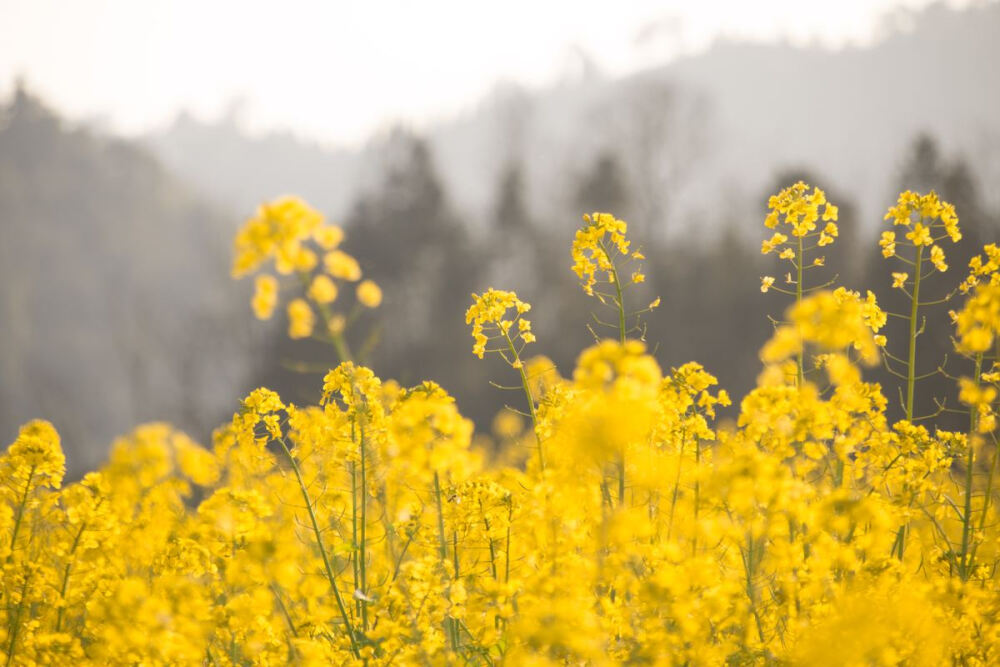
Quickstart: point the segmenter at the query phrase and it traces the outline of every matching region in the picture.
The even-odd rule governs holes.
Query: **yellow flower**
[[[903,288],[908,278],[908,273],[904,272],[892,272],[893,281],[892,288]]]
[[[963,238],[958,226],[958,219],[954,205],[946,202],[941,202],[940,211],[940,218],[948,235],[954,244]]]
[[[896,207],[890,207],[884,218],[886,220],[892,219],[894,225],[903,225],[907,226],[911,224],[911,216],[914,210],[919,204],[919,195],[910,191],[907,191],[900,194]]]
[[[313,311],[304,299],[298,298],[291,301],[287,307],[287,312],[289,320],[289,325],[288,336],[294,339],[306,338],[312,335],[315,322],[315,317]]]
[[[977,285],[975,292],[968,299],[964,307],[955,317],[956,331],[959,351],[966,353],[983,353],[992,349],[997,335],[1000,331],[1000,285]]]
[[[324,257],[324,265],[327,273],[336,278],[353,282],[360,280],[362,275],[361,269],[355,258],[345,252],[338,250],[334,250],[327,253]]]
[[[969,262],[969,274],[961,284],[959,289],[964,293],[966,293],[985,279],[992,284],[1000,283],[1000,247],[995,244],[986,244],[983,249],[983,254],[972,257]]]
[[[318,263],[317,254],[308,248],[300,247],[294,255],[292,263],[294,270],[301,273],[307,273],[312,271]]]
[[[235,256],[232,271],[234,277],[239,277],[254,271],[269,259],[274,258],[276,270],[283,274],[290,273],[296,265],[308,261],[308,257],[302,254],[302,243],[310,238],[315,230],[323,225],[323,216],[298,197],[283,197],[261,205],[255,215],[246,221],[237,234],[234,242]]]
[[[892,218],[894,225],[914,226],[906,236],[916,246],[929,246],[934,242],[933,230],[941,228],[954,243],[962,238],[958,225],[958,219],[953,205],[940,200],[934,191],[924,195],[909,190],[900,194],[896,206],[890,207],[885,216],[886,221]]]
[[[765,226],[772,229],[782,222],[790,227],[792,235],[801,238],[807,236],[815,230],[820,219],[820,207],[825,207],[822,216],[824,221],[837,220],[837,207],[827,202],[825,194],[820,188],[814,188],[810,194],[808,185],[800,181],[795,184],[770,197],[768,203],[770,212],[765,220]],[[827,237],[833,236],[827,233]]]
[[[328,324],[328,330],[331,334],[336,335],[342,334],[346,327],[346,318],[340,314],[335,314],[330,317]]]
[[[789,307],[786,317],[789,323],[780,326],[761,352],[761,358],[769,363],[778,363],[792,356],[801,354],[803,343],[813,343],[826,350],[839,351],[850,346],[859,351],[863,360],[871,364],[879,358],[873,335],[885,323],[884,314],[874,303],[874,295],[870,294],[867,300],[862,300],[859,294],[839,287],[836,291],[820,291]]]
[[[771,238],[762,242],[761,253],[766,254],[770,253],[778,247],[784,244],[789,239],[786,235],[776,231]]]
[[[313,234],[313,238],[319,246],[325,250],[332,250],[338,246],[342,241],[344,236],[343,230],[339,226],[325,225],[316,229]]]
[[[616,252],[624,256],[629,255],[629,243],[626,239],[627,223],[608,213],[596,213],[584,216],[585,226],[577,231],[571,249],[571,255],[574,262],[572,269],[582,281],[581,286],[588,295],[593,295],[593,286],[597,283],[596,275],[599,271],[611,273],[615,270],[613,259],[609,253]]]
[[[58,433],[51,423],[45,420],[35,419],[21,426],[17,438],[9,447],[5,462],[9,468],[4,473],[6,478],[5,483],[16,493],[22,492],[22,488],[27,489],[43,486],[60,488],[65,469],[65,458],[61,448],[60,438]]]
[[[278,292],[278,282],[272,275],[262,274],[256,277],[255,282],[255,290],[251,303],[255,316],[259,319],[264,320],[269,319],[272,315],[277,302]]]
[[[761,278],[761,284],[760,291],[765,294],[773,285],[775,281],[775,278],[770,276],[765,276]]]
[[[943,272],[947,271],[948,267],[945,261],[945,256],[941,247],[937,245],[933,245],[930,254],[930,260],[938,271]]]
[[[322,274],[318,274],[314,278],[308,290],[308,297],[318,304],[328,304],[336,300],[338,293],[338,289],[335,283],[331,280],[329,276]]]
[[[509,409],[505,409],[497,413],[492,423],[492,428],[493,432],[498,438],[505,439],[513,439],[522,433],[524,429],[523,419],[515,412]]]
[[[888,258],[894,256],[896,252],[896,239],[895,232],[891,231],[883,231],[879,243],[882,250],[883,257]]]
[[[364,280],[357,286],[357,297],[359,302],[363,305],[369,308],[376,308],[381,304],[382,298],[382,292],[379,286],[373,280]]]
[[[910,240],[915,246],[924,246],[931,245],[933,241],[930,232],[929,228],[918,222],[914,224],[912,230],[906,234],[906,238]]]
[[[473,324],[472,333],[475,340],[473,352],[478,358],[483,358],[488,337],[484,332],[488,329],[495,329],[500,336],[507,337],[513,321],[505,319],[508,310],[513,309],[518,325],[521,337],[526,343],[534,340],[534,336],[530,333],[530,325],[520,325],[522,315],[530,310],[530,304],[520,301],[514,292],[503,291],[490,288],[480,296],[473,293],[473,302],[466,314],[466,324]]]

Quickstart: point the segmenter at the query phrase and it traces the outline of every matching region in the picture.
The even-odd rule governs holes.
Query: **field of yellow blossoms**
[[[343,232],[297,198],[264,204],[236,237],[233,276],[256,276],[252,308],[260,319],[285,308],[291,337],[324,339],[343,361],[325,376],[320,405],[292,405],[264,387],[233,404],[235,413],[205,448],[166,424],[146,424],[114,443],[106,467],[66,486],[59,434],[42,419],[25,424],[2,456],[0,658],[7,665],[477,664],[542,665],[621,664],[1000,665],[997,403],[1000,380],[1000,248],[990,245],[967,267],[947,267],[948,247],[962,238],[956,210],[933,194],[903,193],[887,214],[880,243],[887,270],[909,305],[904,313],[885,313],[872,295],[809,282],[827,246],[838,241],[837,208],[822,191],[798,182],[770,199],[762,252],[775,255],[775,275],[760,284],[790,305],[763,350],[758,386],[740,400],[737,420],[716,423],[716,410],[732,400],[700,363],[662,369],[641,340],[643,315],[659,303],[634,303],[644,257],[622,221],[607,213],[586,215],[571,249],[573,270],[612,334],[581,353],[569,378],[536,352],[528,301],[494,288],[474,296],[467,313],[472,353],[503,358],[514,410],[498,415],[496,452],[473,446],[473,425],[433,381],[406,388],[354,362],[344,335],[383,295],[339,246]],[[952,286],[956,376],[968,429],[945,433],[913,414],[927,281]],[[905,420],[889,423],[886,391],[864,378],[874,364],[885,364],[900,379]],[[879,333],[890,316],[909,322],[909,335],[894,341]]]

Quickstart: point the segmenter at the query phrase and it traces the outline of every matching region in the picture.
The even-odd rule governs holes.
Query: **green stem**
[[[538,429],[538,422],[535,407],[535,403],[525,371],[516,348],[508,332],[501,330],[512,356],[513,364],[519,372],[523,389],[525,394],[532,422],[539,455],[540,470],[544,471],[545,467],[545,462],[543,448]]]
[[[992,497],[994,481],[996,473],[997,465],[1000,460],[1000,448],[995,443],[994,448],[993,460],[990,465],[984,495],[984,501],[979,523],[978,531],[982,532],[985,528],[988,511]],[[974,559],[980,543],[977,543],[971,546],[970,558]]]
[[[442,564],[446,563],[448,559],[447,546],[447,539],[445,533],[442,498],[439,474],[435,470],[434,477],[434,486],[438,519],[439,547],[439,553]],[[452,650],[457,652],[458,648],[458,635],[456,627],[455,619],[446,616],[445,622],[446,626],[446,630],[451,642]]]
[[[494,540],[490,534],[490,525],[488,519],[485,515],[485,511],[482,507],[482,504],[480,500],[480,506],[483,513],[483,518],[487,536],[489,548],[490,564],[491,573],[495,581],[499,581],[496,560],[496,554]]]
[[[909,322],[909,344],[907,378],[906,411],[906,421],[912,421],[913,415],[915,372],[915,364],[917,329],[917,320],[919,304],[919,293],[921,278],[921,270],[923,246],[918,246],[915,267],[914,285]]]
[[[345,625],[354,655],[360,659],[360,655],[354,630],[342,598],[338,588],[336,579],[326,550],[323,544],[322,536],[318,521],[298,464],[284,440],[280,438],[277,440],[290,464],[297,480],[313,528],[314,534],[324,565],[326,574],[334,595],[340,614]]]
[[[352,493],[352,556],[351,554],[354,588],[361,591],[359,565],[359,551],[360,549],[358,536],[357,485],[357,463],[350,461]],[[359,599],[355,601],[356,613],[360,615],[362,601]]]
[[[10,627],[10,636],[6,664],[8,667],[13,663],[19,634],[21,625],[21,618],[24,607],[24,600],[27,594],[29,578],[26,572],[23,584],[20,597],[12,623]]]
[[[18,534],[22,521],[28,498],[31,488],[31,483],[37,466],[32,466],[29,471],[29,474],[25,484],[25,488],[20,501],[14,523],[10,548],[11,552],[8,556],[8,562],[12,560]]]
[[[509,583],[510,573],[510,557],[511,535],[511,531],[513,511],[513,502],[508,502],[508,517],[505,541],[505,583]]]
[[[68,589],[68,584],[73,563],[74,556],[86,527],[86,523],[83,523],[80,528],[75,537],[70,551],[67,557],[68,561],[65,566],[62,580],[60,588],[60,596],[62,604],[59,609],[55,626],[55,632],[60,632],[64,616],[66,603],[65,596]]]
[[[756,564],[754,560],[754,553],[755,549],[754,540],[752,534],[748,532],[747,539],[747,554],[744,562],[746,577],[746,593],[750,602],[751,611],[754,617],[759,638],[762,644],[765,643],[764,634],[761,620],[757,610],[756,597],[756,592],[753,580]]]
[[[684,440],[687,434],[682,432],[680,440],[680,446],[678,458],[678,464],[675,477],[668,522],[667,539],[669,540],[672,534],[672,526],[677,502],[679,495],[680,480],[682,472],[684,455]]]
[[[625,313],[623,299],[623,293],[617,269],[612,270],[613,281],[616,291],[616,304],[618,308],[620,341],[624,345],[626,341],[626,328]]]
[[[276,585],[272,583],[271,588],[274,597],[293,637],[299,637],[294,623],[289,611],[280,594],[280,590]]]
[[[978,419],[978,406],[974,405],[970,407],[970,423],[967,441],[967,451],[965,486],[964,490],[965,494],[961,551],[961,557],[959,565],[959,573],[963,581],[967,581],[971,573],[972,567],[972,560],[970,550],[970,542],[972,522],[972,488],[974,479],[974,442]],[[982,353],[977,353],[975,361],[974,381],[977,392],[981,383]]]
[[[368,595],[367,584],[367,537],[367,488],[365,435],[363,424],[359,425],[360,434],[361,486],[360,490],[361,504],[360,529],[360,569],[361,591],[366,599]],[[368,628],[367,600],[362,600],[362,617],[363,631],[367,632]]]
[[[602,240],[601,240],[600,246],[608,262],[612,268],[609,273],[616,291],[616,305],[618,310],[619,322],[619,339],[623,345],[626,341],[626,320],[623,297],[623,291],[618,272],[610,253]]]
[[[694,486],[694,506],[693,513],[696,526],[699,512],[700,488],[699,475],[696,473]],[[695,454],[696,472],[700,469],[700,459],[701,455],[700,438],[695,438]],[[694,530],[692,540],[692,554],[697,554],[697,530]]]
[[[445,534],[443,511],[442,496],[439,475],[435,470],[434,477],[434,486],[437,512],[438,516],[439,548],[439,553],[442,561],[447,561],[447,546]]]
[[[626,484],[625,481],[626,472],[625,465],[625,455],[623,450],[620,456],[618,482],[618,505],[620,509],[624,505]]]
[[[919,305],[919,293],[921,278],[923,246],[918,246],[914,267],[915,274],[909,321],[907,376],[907,387],[905,411],[906,420],[912,422],[914,405],[915,367],[917,328],[917,321]],[[898,549],[898,560],[903,561],[908,523],[904,523],[898,530],[893,547],[894,552]]]
[[[798,235],[798,252],[796,256],[797,273],[796,286],[796,306],[800,306],[803,296],[803,284],[804,258],[803,237]],[[802,388],[804,381],[804,351],[802,348],[803,343],[800,336],[799,345],[800,348],[797,357],[797,386]]]

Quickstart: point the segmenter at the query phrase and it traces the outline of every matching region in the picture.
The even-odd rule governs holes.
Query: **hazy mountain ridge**
[[[709,56],[681,61],[656,73],[660,76],[702,87],[714,101],[721,139],[720,163],[731,165],[730,178],[741,178],[753,194],[768,180],[767,166],[796,164],[809,166],[831,179],[832,184],[858,199],[864,222],[869,228],[880,218],[899,173],[900,157],[916,135],[924,133],[935,137],[946,152],[962,154],[980,176],[980,182],[993,207],[1000,206],[1000,196],[995,185],[1000,165],[1000,79],[995,69],[1000,62],[1000,5],[994,4],[961,12],[936,5],[917,15],[912,31],[893,33],[871,48],[853,48],[838,52],[745,45],[718,45]],[[769,123],[776,111],[781,115]]]
[[[523,162],[529,207],[543,220],[576,220],[576,212],[567,209],[578,174],[602,152],[617,152],[633,181],[643,177],[648,198],[662,199],[633,214],[637,221],[667,234],[688,233],[695,227],[714,229],[726,214],[757,211],[762,189],[776,171],[792,166],[813,168],[829,186],[857,197],[865,226],[871,226],[889,200],[903,150],[920,132],[934,135],[946,151],[962,153],[985,185],[1000,179],[1000,79],[993,70],[1000,60],[1000,3],[957,10],[935,5],[917,14],[896,14],[896,27],[871,47],[838,50],[717,42],[709,51],[618,80],[593,74],[532,92],[508,83],[467,114],[429,127],[426,133],[444,182],[458,209],[475,229],[488,221],[499,177],[510,160]],[[205,124],[182,118],[172,127],[147,139],[166,164],[214,199],[242,214],[259,201],[287,191],[296,191],[336,217],[345,215],[358,192],[371,186],[385,141],[379,134],[360,150],[329,149],[286,134],[248,138],[231,119]],[[636,153],[657,142],[674,165],[637,158]],[[1000,193],[986,188],[988,205],[1000,208]],[[719,212],[720,191],[730,212]]]

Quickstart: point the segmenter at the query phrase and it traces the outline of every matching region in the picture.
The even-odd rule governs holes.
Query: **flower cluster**
[[[810,193],[808,185],[801,181],[770,197],[768,202],[769,212],[763,224],[769,229],[777,229],[770,238],[762,241],[761,254],[777,253],[780,259],[788,261],[797,275],[795,279],[789,271],[786,282],[796,285],[796,290],[801,293],[803,270],[825,265],[825,257],[821,255],[815,257],[807,265],[805,256],[808,251],[833,244],[839,233],[837,223],[840,209],[828,200],[823,190],[814,187]],[[760,290],[765,293],[774,287],[775,278],[771,276],[762,276]]]
[[[233,277],[241,277],[256,271],[272,260],[275,272],[280,276],[296,275],[303,296],[291,299],[287,304],[288,336],[294,339],[308,338],[314,335],[318,313],[326,328],[321,335],[337,337],[342,358],[348,356],[341,337],[349,318],[332,310],[332,304],[338,299],[344,283],[357,283],[355,294],[357,304],[369,308],[377,308],[382,302],[382,291],[374,281],[362,279],[362,270],[356,259],[339,248],[344,236],[342,228],[327,223],[321,214],[297,197],[286,196],[260,206],[255,215],[246,221],[235,237],[235,257],[232,270]],[[259,273],[255,278],[251,304],[256,318],[264,320],[271,318],[278,303],[281,286],[277,277],[267,273]]]
[[[624,260],[641,260],[645,258],[639,250],[630,253],[630,242],[626,239],[627,225],[625,221],[617,219],[610,213],[595,212],[584,216],[584,226],[577,230],[571,249],[572,258],[574,262],[572,269],[581,281],[581,285],[586,294],[593,295],[595,286],[599,281],[619,286],[622,282],[616,262],[620,258]],[[640,269],[635,269],[627,279],[630,283],[642,283],[646,278]]]
[[[490,288],[481,295],[473,294],[473,303],[466,312],[466,324],[472,324],[472,335],[475,341],[472,352],[482,359],[489,341],[499,339],[506,344],[499,350],[506,355],[507,349],[514,352],[514,341],[519,338],[522,345],[536,341],[531,329],[531,322],[521,316],[530,310],[530,304],[523,302],[512,292]]]
[[[1000,248],[995,244],[989,244],[983,247],[983,253],[971,258],[969,264],[969,273],[965,280],[960,284],[959,288],[962,293],[966,293],[984,280],[990,284],[1000,284]]]
[[[325,374],[319,405],[293,405],[265,387],[252,391],[205,448],[165,423],[148,424],[117,440],[104,467],[64,486],[64,459],[55,427],[41,419],[25,424],[0,458],[0,656],[7,665],[527,664],[532,665],[679,664],[999,664],[1000,653],[1000,501],[995,480],[1000,389],[1000,266],[995,248],[973,263],[968,301],[955,315],[957,346],[970,370],[959,382],[959,401],[967,410],[969,429],[951,433],[912,418],[891,423],[881,385],[864,380],[864,366],[892,353],[878,333],[887,321],[873,294],[822,288],[797,296],[760,353],[765,366],[756,386],[726,415],[732,399],[698,362],[665,369],[639,339],[600,340],[579,354],[574,371],[564,378],[546,356],[520,360],[524,345],[534,341],[525,303],[513,293],[490,289],[475,299],[467,314],[477,356],[497,352],[519,371],[527,405],[514,405],[493,422],[499,444],[476,432],[446,390],[430,381],[407,388],[346,360]],[[266,246],[263,231],[247,232],[247,268],[282,245],[283,260],[295,265],[305,248],[300,233],[317,234],[323,223],[286,202],[266,215],[300,217],[280,242]],[[827,205],[821,192],[794,186],[773,201],[796,239],[810,238]],[[340,282],[360,278],[356,265],[337,254],[306,285],[308,305],[334,302]],[[907,197],[901,214],[952,220],[947,205]],[[256,310],[272,309],[276,286],[265,278]],[[624,226],[609,218],[604,243],[624,244]],[[922,234],[907,240],[926,249]]]
[[[943,250],[937,243],[948,237],[952,243],[957,243],[962,237],[954,206],[941,200],[934,191],[924,195],[910,191],[906,191],[900,194],[896,205],[889,208],[884,219],[893,221],[893,227],[902,226],[905,230],[904,236],[906,244],[919,249],[930,247],[928,258],[939,272],[945,272],[948,268]],[[883,256],[887,258],[897,256],[897,231],[883,231],[879,242]]]
[[[960,312],[954,316],[958,341],[957,346],[960,351],[973,354],[989,352],[994,349],[997,335],[1000,334],[1000,285],[988,284],[978,286],[969,298]]]

